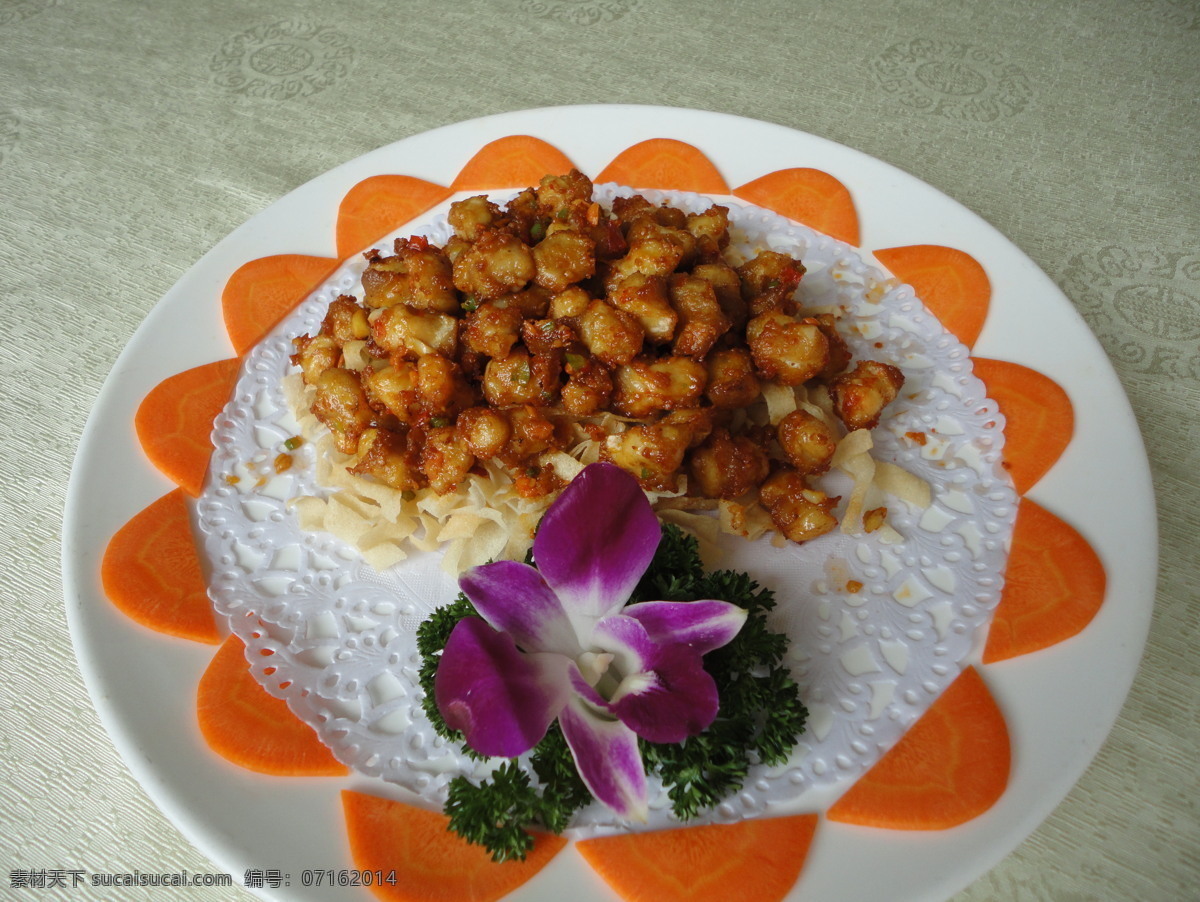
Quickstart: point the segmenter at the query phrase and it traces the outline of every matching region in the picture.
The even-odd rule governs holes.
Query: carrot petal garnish
[[[377,898],[393,902],[485,902],[497,900],[530,881],[566,844],[564,837],[539,832],[525,860],[496,863],[482,846],[473,845],[447,829],[448,818],[440,813],[345,789],[342,798],[350,848],[356,869],[397,876],[395,881],[376,882],[370,888]]]
[[[369,247],[410,220],[425,212],[451,195],[449,188],[409,176],[399,175],[381,175],[368,178],[355,185],[345,196],[339,208],[336,229],[337,254],[344,259]]]
[[[342,776],[349,772],[320,741],[315,731],[292,712],[286,702],[271,695],[256,681],[245,656],[245,644],[235,635],[230,635],[219,648],[200,680],[197,697],[197,715],[201,732],[212,750],[233,763],[256,772],[284,776]]]
[[[999,799],[1008,784],[1011,762],[1011,748],[1007,725],[998,706],[976,669],[966,669],[893,747],[826,812],[829,820],[880,828],[907,830],[938,830],[951,828],[981,815]]]
[[[982,265],[970,255],[958,249],[935,245],[914,245],[874,251],[874,256],[900,280],[912,286],[921,300],[937,317],[943,326],[968,347],[973,346],[984,326],[991,300],[991,283]]]
[[[991,663],[1025,654],[1057,644],[1081,632],[1092,620],[1105,600],[1106,572],[1098,554],[1073,527],[1027,498],[1023,498],[1018,509],[1001,598],[992,620],[983,656],[984,663]]]
[[[1024,494],[1054,465],[1068,445],[1074,432],[1074,415],[1072,403],[1064,390],[1053,380],[1034,370],[1018,364],[993,359],[973,358],[974,372],[984,383],[988,396],[996,402],[1006,421],[1005,430],[1004,461],[1018,493]]]
[[[673,139],[657,138],[640,142],[620,153],[593,181],[600,183],[613,182],[637,188],[675,190],[724,195],[729,193],[729,187],[714,164],[695,146]]]
[[[498,139],[487,144],[468,161],[450,186],[455,191],[470,191],[520,187],[538,184],[543,176],[550,174],[558,175],[568,173],[573,167],[572,162],[558,149],[543,140],[525,135],[516,135]]]
[[[195,498],[199,496],[213,448],[210,438],[214,420],[229,400],[237,379],[241,362],[236,359],[226,359],[196,367],[166,378],[147,394],[135,414],[135,429],[144,452],[158,469]]]
[[[860,240],[858,217],[849,191],[841,181],[826,172],[810,168],[791,168],[770,173],[735,189],[733,195],[751,203],[771,210],[846,243],[857,246]]]
[[[104,592],[117,608],[130,618],[154,630],[178,637],[213,644],[221,641],[208,596],[183,490],[175,489],[140,512],[116,532],[108,544],[101,563],[101,578]]]
[[[259,342],[273,327],[328,278],[339,262],[330,258],[293,254],[281,254],[251,260],[235,271],[226,284],[222,297],[223,316],[227,332],[237,354],[243,354]]]
[[[594,870],[627,902],[656,902],[660,900],[744,900],[748,902],[775,902],[785,897],[795,884],[802,869],[818,822],[816,814],[748,820],[733,824],[695,826],[645,833],[618,835],[579,841],[576,848]]]

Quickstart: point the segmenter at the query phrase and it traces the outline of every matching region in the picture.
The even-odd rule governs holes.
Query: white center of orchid
[[[585,651],[576,658],[576,663],[582,676],[590,686],[595,687],[607,672],[614,658],[613,653]]]

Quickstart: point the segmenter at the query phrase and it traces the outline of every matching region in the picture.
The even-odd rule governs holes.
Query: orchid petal
[[[439,662],[434,685],[435,700],[448,726],[463,732],[468,744],[479,753],[488,756],[515,757],[535,747],[571,696],[571,687],[567,672],[569,658],[550,654],[522,654],[508,634],[496,631],[479,617],[466,617],[457,623],[451,633]]]
[[[544,515],[533,544],[534,561],[551,588],[555,591],[585,640],[588,623],[619,610],[626,602],[651,561],[661,537],[661,527],[636,479],[612,463],[602,462],[587,466],[565,489]]]
[[[460,586],[480,615],[496,629],[510,634],[518,646],[528,652],[554,652],[574,658],[582,650],[572,624],[559,599],[537,570],[524,563],[513,561],[500,561],[471,568],[460,579]]]
[[[623,722],[640,736],[653,743],[678,743],[705,730],[716,717],[719,705],[718,689],[712,677],[704,670],[701,655],[686,645],[661,647],[652,671],[628,674],[613,695],[608,707]]]
[[[574,697],[560,713],[559,722],[581,778],[592,795],[624,819],[644,822],[648,816],[648,796],[645,771],[638,746],[637,735],[620,721],[608,719],[597,713],[580,698]]]
[[[747,618],[747,610],[728,602],[713,600],[698,600],[687,602],[653,601],[627,606],[621,614],[635,619],[644,626],[650,639],[659,643],[684,644],[703,654],[724,646],[737,635]]]
[[[634,618],[620,614],[603,618],[597,622],[591,636],[591,644],[613,655],[613,668],[623,676],[649,669],[658,655],[660,645],[652,640],[644,625]]]

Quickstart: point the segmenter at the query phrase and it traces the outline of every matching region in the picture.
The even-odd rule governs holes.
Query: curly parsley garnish
[[[777,765],[785,761],[803,731],[808,713],[784,662],[788,639],[768,626],[767,614],[775,605],[774,595],[744,573],[728,570],[705,572],[695,538],[672,524],[666,524],[652,563],[640,581],[630,603],[653,600],[689,601],[712,598],[734,603],[749,613],[746,622],[734,640],[705,656],[705,668],[717,683],[721,704],[717,719],[703,732],[678,744],[639,743],[647,772],[660,774],[677,817],[686,821],[740,790],[752,764]],[[557,833],[565,829],[574,813],[593,800],[580,778],[559,727],[555,722],[529,757],[535,780],[516,758],[500,764],[488,778],[475,783],[462,775],[451,780],[445,812],[450,817],[450,829],[473,843],[487,847],[495,861],[523,859],[534,843],[527,829],[538,828]],[[417,645],[422,658],[419,680],[425,695],[422,705],[437,733],[460,744],[463,735],[448,728],[433,699],[433,684],[441,651],[457,621],[476,612],[464,594],[438,610],[418,628]]]

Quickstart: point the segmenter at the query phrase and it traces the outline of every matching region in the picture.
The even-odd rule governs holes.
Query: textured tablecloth
[[[427,3],[74,0],[0,0],[0,265],[4,318],[0,350],[0,759],[0,858],[6,869],[85,868],[90,872],[216,870],[151,803],[113,749],[80,678],[65,620],[59,561],[61,517],[73,453],[94,399],[119,352],[159,297],[215,242],[275,199],[336,164],[387,143],[440,125],[507,110],[580,103],[644,103],[728,112],[789,126],[843,143],[917,175],[996,225],[1064,290],[1105,347],[1136,411],[1148,447],[1161,521],[1161,574],[1145,660],[1120,719],[1093,766],[1045,824],[959,900],[1200,899],[1196,748],[1200,747],[1200,475],[1200,5],[1194,0],[1073,0],[974,4],[961,0],[873,0],[859,4],[754,0],[701,6],[680,0],[504,0]],[[2,874],[0,897],[81,899],[89,890],[16,891]],[[197,899],[243,896],[236,890],[194,890]],[[161,894],[109,890],[104,898],[163,898]]]

